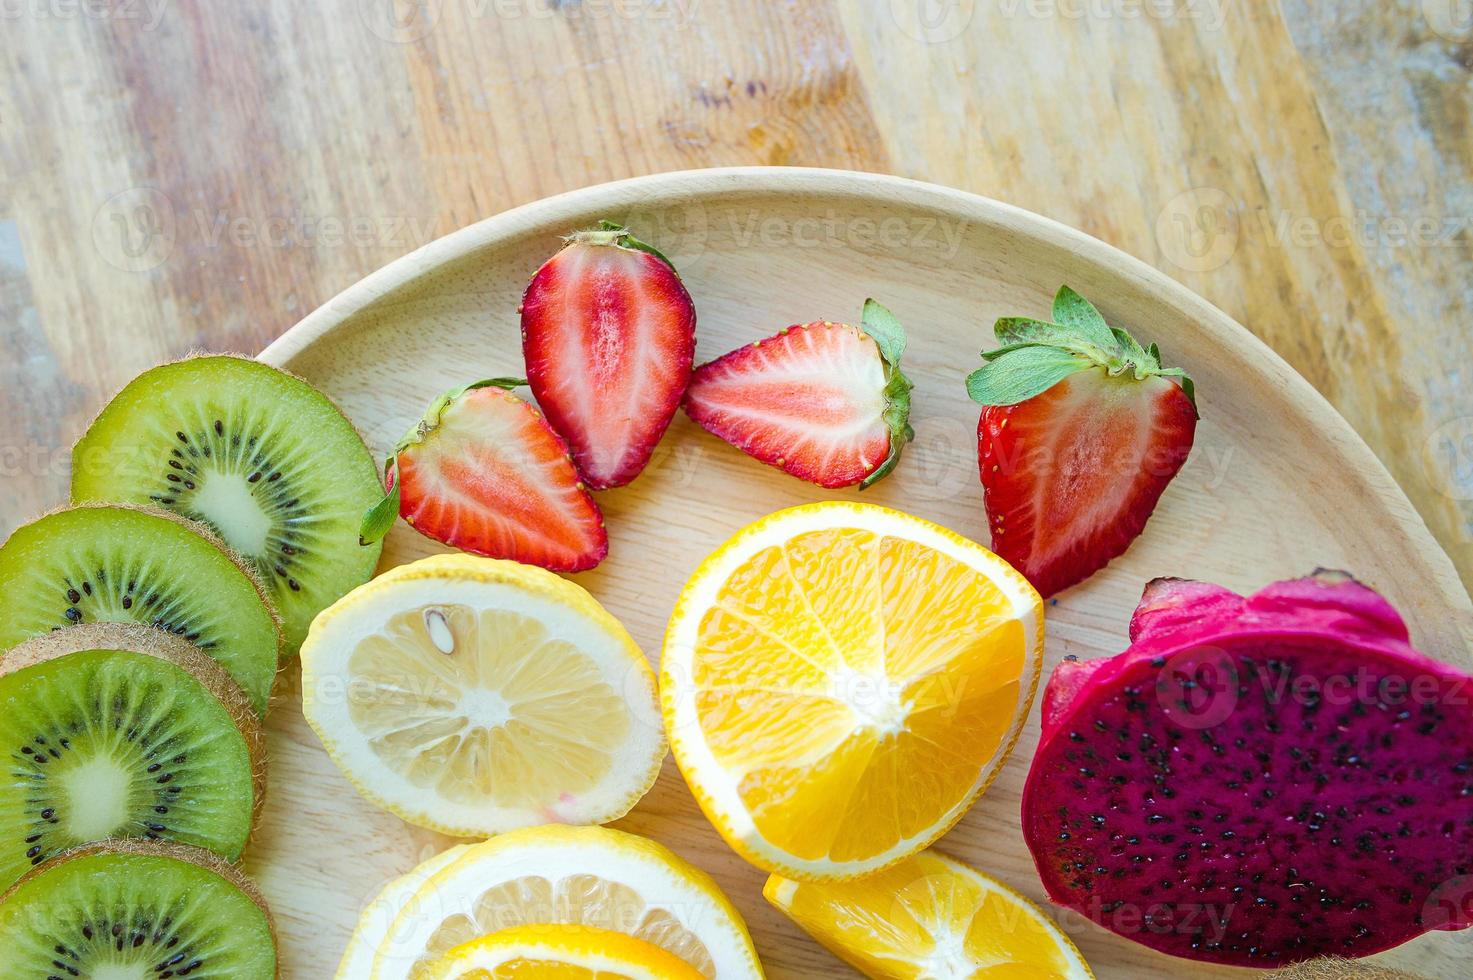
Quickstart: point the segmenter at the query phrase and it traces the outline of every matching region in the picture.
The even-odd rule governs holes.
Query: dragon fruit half
[[[1050,897],[1119,934],[1171,955],[1240,966],[1273,967],[1325,955],[1359,958],[1433,930],[1473,926],[1473,678],[1413,650],[1400,615],[1378,594],[1342,573],[1325,572],[1275,584],[1247,598],[1213,585],[1167,578],[1150,583],[1131,623],[1131,649],[1111,659],[1061,664],[1048,683],[1042,707],[1043,735],[1022,798],[1024,835]]]

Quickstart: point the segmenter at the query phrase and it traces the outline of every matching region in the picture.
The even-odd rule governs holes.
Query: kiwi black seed
[[[207,528],[167,512],[114,505],[90,505],[55,512],[17,530],[0,549],[0,651],[53,630],[90,622],[133,622],[184,637],[220,662],[249,696],[259,713],[266,709],[277,668],[281,637],[276,615],[257,580]]]
[[[248,841],[265,795],[265,749],[260,724],[246,696],[218,663],[181,638],[138,625],[92,624],[65,629],[31,640],[9,652],[0,666],[0,751],[9,764],[9,778],[0,782],[0,889],[57,853],[88,842],[116,837],[176,841],[204,847],[234,861]]]
[[[74,978],[138,978],[142,980],[275,980],[280,976],[274,922],[260,891],[234,867],[208,852],[184,845],[143,841],[115,841],[81,847],[58,856],[22,878],[0,900],[0,949],[4,949],[4,977],[19,980],[70,980]]]
[[[372,457],[354,427],[327,398],[300,379],[254,360],[230,355],[200,355],[149,370],[127,385],[99,415],[73,451],[73,501],[114,501],[158,506],[211,525],[237,553],[253,564],[283,617],[288,652],[296,651],[315,615],[373,574],[381,546],[361,546],[358,535],[363,516],[382,496],[382,481]]]

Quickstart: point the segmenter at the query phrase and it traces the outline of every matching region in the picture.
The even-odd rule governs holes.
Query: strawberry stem
[[[597,227],[576,232],[564,239],[565,244],[570,245],[578,244],[599,247],[617,247],[647,253],[658,259],[671,269],[679,279],[679,274],[671,260],[656,247],[635,237],[624,225],[607,220],[601,220]]]

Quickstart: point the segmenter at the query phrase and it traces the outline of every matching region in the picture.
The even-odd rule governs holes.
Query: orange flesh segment
[[[700,625],[693,683],[701,728],[717,761],[738,780],[738,792],[762,836],[774,846],[803,859],[862,860],[924,831],[967,796],[1012,726],[1027,642],[1008,599],[991,579],[953,558],[914,542],[855,528],[813,530],[757,553],[731,575]]]
[[[952,972],[941,974],[977,980],[1063,980],[1080,974],[1060,946],[1065,940],[1037,918],[1036,909],[1020,897],[988,887],[969,869],[929,850],[871,876],[851,881],[813,884],[798,883],[784,912],[847,962],[869,975],[911,979],[936,975],[937,960],[946,961]],[[962,974],[963,962],[973,969]]]

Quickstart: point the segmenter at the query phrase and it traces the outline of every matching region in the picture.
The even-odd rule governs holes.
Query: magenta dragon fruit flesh
[[[1401,617],[1380,595],[1342,573],[1320,572],[1308,578],[1277,583],[1247,598],[1206,583],[1164,579],[1150,583],[1130,625],[1131,649],[1111,659],[1060,664],[1044,692],[1041,741],[1022,796],[1024,835],[1050,897],[1114,932],[1171,955],[1240,966],[1271,967],[1324,955],[1359,958],[1434,930],[1473,926],[1473,678],[1414,650]]]

